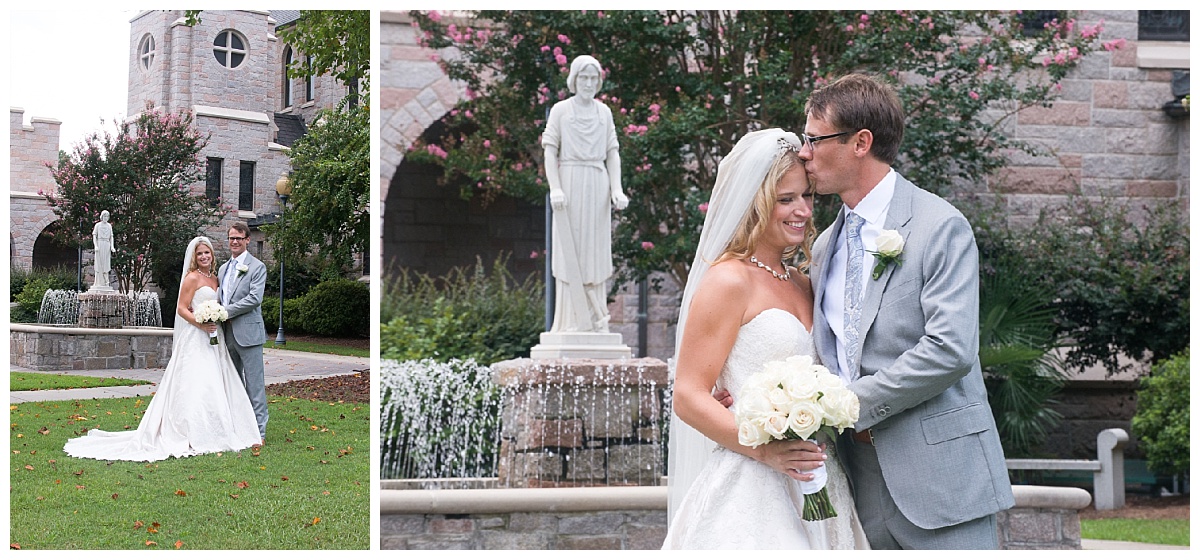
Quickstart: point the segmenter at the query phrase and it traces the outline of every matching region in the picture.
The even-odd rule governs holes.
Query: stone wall
[[[10,360],[13,365],[40,371],[56,370],[144,368],[164,368],[171,357],[174,330],[167,328],[107,329],[67,328],[20,324],[12,324],[10,328]]]
[[[26,270],[32,269],[34,246],[41,232],[57,219],[41,192],[54,193],[58,188],[45,162],[57,162],[61,121],[33,116],[29,125],[24,125],[24,110],[10,107],[10,152],[9,195],[10,202],[9,217],[12,266]]]
[[[381,490],[380,549],[456,549],[460,550],[505,549],[534,550],[569,549],[640,550],[659,549],[666,534],[666,511],[667,489],[663,487],[619,488],[451,490]],[[1081,549],[1079,511],[1090,503],[1090,495],[1082,489],[1015,485],[1016,506],[997,515],[997,534],[1001,549]]]

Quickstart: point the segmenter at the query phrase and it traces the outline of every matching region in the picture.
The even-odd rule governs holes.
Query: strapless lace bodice
[[[217,291],[209,286],[200,286],[194,293],[191,305],[193,309],[205,301],[217,300]]]
[[[761,370],[763,365],[770,361],[781,360],[797,355],[815,355],[812,336],[796,317],[783,309],[770,308],[761,312],[739,329],[738,335],[717,381],[718,388],[726,389],[733,395],[738,395],[743,385],[750,376]]]

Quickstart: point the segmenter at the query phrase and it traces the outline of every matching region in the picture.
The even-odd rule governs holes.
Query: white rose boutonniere
[[[247,265],[240,263],[236,265],[237,276],[240,277],[246,273],[249,269]]]
[[[868,251],[876,257],[877,261],[872,273],[872,279],[877,280],[889,264],[894,264],[898,266],[902,262],[900,257],[904,249],[905,241],[896,230],[884,230],[876,239],[876,243],[877,251]]]

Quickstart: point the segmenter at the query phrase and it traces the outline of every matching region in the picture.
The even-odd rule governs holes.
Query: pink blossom
[[[675,89],[676,92],[679,93],[681,92],[681,88],[680,86],[676,86]]]
[[[854,32],[855,28],[854,25],[850,24],[847,24],[845,30],[847,32]]]
[[[860,16],[860,20],[863,22],[868,22],[870,19],[869,15],[864,13]]]
[[[1107,51],[1111,51],[1125,47],[1126,41],[1124,38],[1120,38],[1103,43],[1103,48]]]
[[[468,118],[473,118],[473,112],[469,109],[464,112],[464,116]]]
[[[558,41],[565,44],[570,44],[570,40],[567,36],[563,34],[559,34],[557,37]]]
[[[660,111],[661,107],[659,104],[655,103],[649,106],[649,110],[653,113],[657,114]]]
[[[647,118],[647,122],[653,123],[658,121],[660,117],[656,114],[652,115],[651,115]]]
[[[706,214],[709,207],[709,202],[705,202],[698,205],[698,208],[701,213],[705,213]]]
[[[431,11],[427,14],[430,20],[434,22],[439,22],[442,18],[441,14],[437,10]]]
[[[555,46],[552,51],[555,56],[563,54],[563,51],[561,47],[557,46]]]
[[[968,94],[969,97],[974,100],[978,100],[980,97],[978,93],[974,91],[969,91]]]
[[[490,161],[496,161],[497,158],[495,154],[489,154],[487,158],[489,162]]]
[[[431,144],[426,146],[426,151],[432,155],[436,156],[445,160],[449,154],[438,145]]]
[[[491,147],[491,143],[490,140],[484,140],[483,145],[485,148],[489,148]]]
[[[550,51],[551,48],[547,45],[543,45],[540,47],[540,51],[542,52],[546,52]]]
[[[562,66],[566,65],[568,61],[566,56],[562,54],[557,54],[555,57],[556,63]]]
[[[538,251],[535,250],[530,253],[529,258],[532,259],[536,259],[540,256],[539,255]]]
[[[605,17],[603,11],[598,11],[597,13],[597,17],[600,18],[601,18]]]
[[[651,250],[654,248],[654,244],[651,242],[647,241],[643,241],[641,244],[642,249],[647,250]]]

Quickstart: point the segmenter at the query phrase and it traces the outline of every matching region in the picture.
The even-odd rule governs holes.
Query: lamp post
[[[277,247],[276,254],[279,264],[279,312],[277,336],[275,342],[275,347],[280,347],[285,346],[286,342],[284,331],[284,263],[281,251],[280,253]],[[280,226],[282,229],[283,217],[285,213],[287,200],[291,193],[293,187],[290,177],[290,172],[284,172],[276,183],[276,192],[281,202],[280,221]]]

